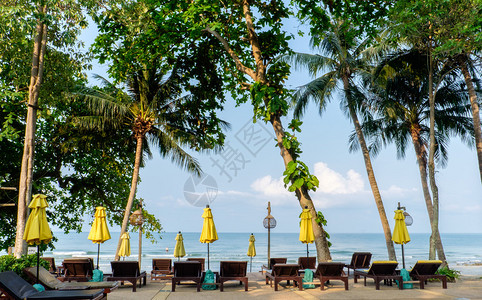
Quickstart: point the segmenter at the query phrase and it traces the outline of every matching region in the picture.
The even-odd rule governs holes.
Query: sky
[[[209,202],[218,232],[264,232],[263,219],[268,215],[267,207],[270,202],[272,216],[276,219],[277,225],[272,232],[298,232],[301,208],[294,193],[289,193],[282,183],[283,161],[275,145],[273,129],[269,124],[252,122],[253,111],[250,103],[236,107],[231,99],[218,115],[231,124],[231,129],[227,131],[224,152],[206,154],[192,153],[199,161],[204,172],[204,178],[195,178],[166,159],[161,159],[156,153],[140,172],[141,181],[138,186],[137,197],[144,199],[145,208],[159,219],[165,232],[200,232],[202,228],[202,215],[205,204]],[[303,150],[300,158],[319,179],[320,185],[316,192],[310,192],[316,209],[323,213],[328,222],[325,230],[330,233],[383,233],[379,215],[369,184],[361,151],[352,153],[348,151],[348,137],[353,133],[353,125],[339,107],[340,95],[336,95],[321,117],[315,105],[310,104],[303,119],[302,132],[296,134]],[[436,178],[439,190],[440,208],[440,223],[439,228],[441,233],[482,233],[482,187],[479,176],[475,148],[470,149],[454,136],[448,147],[449,159],[446,168],[437,167]],[[409,227],[409,232],[426,233],[430,231],[429,220],[421,188],[420,178],[413,147],[407,149],[405,159],[397,160],[395,147],[389,145],[376,157],[372,157],[372,163],[389,222],[392,229],[394,225],[394,211],[400,203],[413,218],[413,225]],[[295,71],[288,81],[289,87],[295,88],[312,80],[305,71]],[[290,43],[294,51],[313,53],[317,50],[310,50],[308,37],[298,37]],[[88,46],[96,35],[95,26],[91,25],[82,37]],[[89,75],[98,74],[105,76],[108,66],[96,63]],[[300,28],[293,23],[290,28],[295,32]],[[286,127],[289,120],[285,119],[283,123]]]

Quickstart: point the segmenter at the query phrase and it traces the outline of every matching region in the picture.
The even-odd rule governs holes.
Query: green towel
[[[400,275],[401,275],[404,282],[406,281],[410,281],[411,279],[411,278],[408,271],[407,270],[402,268],[400,271]],[[413,284],[411,283],[404,283],[403,285],[403,289],[411,289],[413,288]],[[398,285],[399,285],[398,281],[396,281]]]
[[[301,280],[304,282],[313,282],[313,279],[314,275],[312,270],[310,269],[306,269],[304,273],[304,278]],[[303,288],[306,289],[311,289],[315,288],[315,285],[313,284],[303,284]]]
[[[101,270],[97,269],[93,270],[92,282],[102,282],[103,280],[103,272]]]
[[[45,287],[43,285],[39,284],[34,284],[33,286],[36,290],[40,292],[45,291]]]
[[[214,274],[211,270],[207,270],[204,278],[203,283],[215,283]],[[216,289],[216,285],[202,285],[202,289],[205,290],[214,290]]]

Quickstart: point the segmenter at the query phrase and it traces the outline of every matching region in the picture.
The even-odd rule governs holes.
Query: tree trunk
[[[420,131],[420,125],[412,125],[411,135],[413,144],[417,159],[423,192],[431,226],[433,222],[433,217],[432,212],[433,210],[432,201],[427,180],[427,172],[426,170],[427,166],[426,159],[425,150],[423,146],[420,141],[421,141],[419,133]],[[439,231],[437,234],[435,237],[435,245],[430,244],[430,247],[435,246],[438,254],[438,258],[443,262],[443,265],[447,265],[446,258],[443,247]],[[429,254],[435,251],[434,249],[429,249]]]
[[[136,150],[135,163],[133,172],[131,185],[130,192],[127,203],[122,224],[121,230],[115,255],[115,260],[118,261],[120,257],[118,253],[120,248],[122,239],[121,238],[126,231],[129,219],[130,214],[135,196],[136,192],[139,175],[140,166],[142,157],[142,151],[144,136],[139,134],[140,135],[136,135]]]
[[[331,260],[331,256],[327,239],[326,238],[326,234],[321,224],[316,222],[317,212],[307,190],[305,189],[298,189],[296,192],[301,208],[305,208],[307,205],[311,212],[312,220],[313,230],[315,238],[315,243],[317,251],[317,260],[320,262],[329,261]],[[270,119],[272,124],[280,150],[280,154],[283,159],[286,168],[289,162],[293,161],[292,157],[285,147],[283,146],[282,141],[284,136],[284,132],[280,118],[274,116]]]
[[[19,184],[18,206],[17,217],[17,224],[14,255],[18,258],[25,254],[27,249],[25,241],[23,239],[27,216],[27,208],[31,198],[34,161],[34,153],[36,125],[38,104],[39,92],[43,75],[44,58],[46,49],[47,35],[47,26],[43,22],[39,21],[36,28],[36,35],[33,50],[31,73],[26,123],[24,147],[21,168]],[[38,10],[40,15],[44,15],[46,11],[46,6],[39,6]]]
[[[396,255],[392,239],[391,231],[386,214],[381,196],[378,187],[371,162],[371,159],[369,153],[361,127],[358,120],[357,115],[350,102],[348,105],[351,118],[354,125],[363,156],[368,177],[371,188],[374,198],[379,214],[385,236],[386,244],[389,260],[393,260],[396,261]],[[349,86],[348,77],[343,77],[344,88],[346,92],[349,90]],[[348,98],[347,101],[351,101]]]
[[[460,65],[462,73],[463,74],[468,91],[470,100],[473,119],[476,148],[478,159],[480,177],[482,182],[482,133],[480,117],[479,106],[477,100],[477,96],[475,92],[475,89],[472,82],[472,77],[468,69],[467,62],[467,55],[463,55],[461,59]]]
[[[428,164],[429,174],[429,179],[433,198],[432,213],[432,221],[431,225],[432,233],[430,239],[429,259],[435,259],[435,252],[436,236],[439,234],[438,229],[439,213],[438,190],[435,179],[435,161],[434,163],[436,145],[435,138],[435,97],[433,87],[433,65],[434,63],[432,55],[431,46],[430,44],[428,49],[429,69],[429,95],[430,117],[430,133],[429,160]],[[431,42],[429,39],[429,43]]]

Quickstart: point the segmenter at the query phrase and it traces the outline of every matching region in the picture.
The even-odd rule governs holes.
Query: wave
[[[56,256],[70,256],[72,257],[86,255],[89,253],[86,251],[52,251],[52,254]]]

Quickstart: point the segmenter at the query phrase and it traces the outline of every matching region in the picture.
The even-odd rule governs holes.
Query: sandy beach
[[[196,293],[196,287],[188,283],[176,286],[176,291],[171,293],[171,283],[167,280],[152,282],[148,279],[147,285],[132,293],[132,287],[128,284],[119,287],[108,295],[108,299],[138,299],[234,299],[359,299],[482,299],[482,280],[480,276],[474,275],[463,275],[454,283],[448,283],[448,288],[443,290],[440,282],[429,282],[422,291],[417,283],[411,289],[399,290],[398,287],[381,285],[380,290],[376,290],[373,280],[367,279],[367,286],[364,286],[362,279],[355,284],[351,277],[349,281],[349,290],[345,292],[342,281],[333,281],[322,291],[319,284],[315,285],[315,289],[307,289],[300,291],[291,285],[287,286],[286,281],[281,283],[279,291],[275,292],[273,287],[265,284],[264,275],[259,272],[248,273],[249,281],[249,290],[245,292],[244,287],[233,281],[225,284],[224,291],[214,290],[202,290]]]

